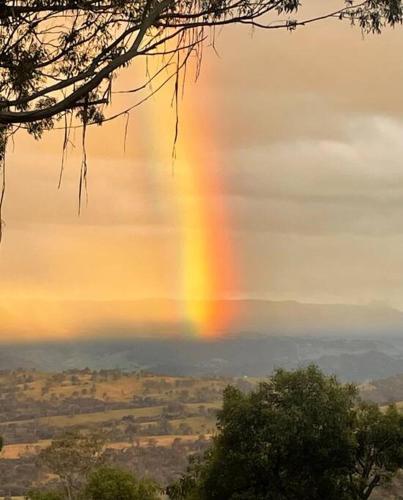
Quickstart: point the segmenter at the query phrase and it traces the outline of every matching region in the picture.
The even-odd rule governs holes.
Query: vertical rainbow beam
[[[177,222],[180,228],[180,262],[181,276],[177,292],[183,298],[184,309],[178,312],[180,322],[185,322],[195,335],[207,338],[223,334],[227,331],[234,312],[230,306],[230,302],[220,300],[234,291],[236,283],[233,250],[229,236],[229,224],[228,215],[223,199],[223,191],[218,174],[217,161],[214,157],[219,141],[213,126],[215,121],[211,108],[206,116],[196,112],[196,98],[201,96],[200,85],[192,86],[190,81],[184,98],[179,105],[179,139],[176,148],[177,152],[173,167],[171,195],[175,201],[177,214]],[[153,123],[149,134],[153,137],[153,156],[157,162],[154,167],[161,176],[161,166],[166,175],[170,175],[170,162],[175,122],[175,111],[168,105],[172,100],[172,86],[168,85],[161,90],[155,99],[150,110]],[[203,68],[204,79],[209,68]],[[202,89],[204,96],[206,97],[206,89]]]
[[[179,146],[174,180],[177,184],[177,194],[182,203],[179,212],[183,235],[183,290],[186,308],[186,316],[197,334],[203,337],[216,336],[225,333],[229,326],[233,312],[228,301],[219,300],[234,291],[235,279],[233,249],[230,241],[228,215],[223,197],[224,193],[218,174],[218,164],[215,154],[219,140],[213,125],[215,121],[211,111],[205,116],[195,114],[195,96],[186,95],[180,117],[181,125]]]

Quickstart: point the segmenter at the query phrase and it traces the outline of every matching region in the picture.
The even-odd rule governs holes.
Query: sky
[[[190,76],[180,107],[180,131],[175,163],[171,159],[174,119],[169,88],[126,117],[88,131],[88,205],[77,216],[77,195],[81,156],[80,131],[72,138],[61,189],[57,189],[61,155],[62,133],[54,131],[38,142],[24,134],[17,135],[7,157],[7,194],[4,213],[6,232],[0,251],[0,328],[2,340],[75,337],[85,325],[106,322],[189,322],[201,336],[236,324],[236,310],[215,310],[212,300],[248,298],[323,303],[367,304],[381,302],[403,310],[403,63],[401,53],[403,32],[400,28],[364,38],[358,29],[334,20],[290,31],[251,32],[248,28],[226,28],[216,37],[217,52],[206,46],[201,76],[196,83]],[[115,89],[124,89],[137,80],[139,69],[135,62],[116,82]],[[114,110],[136,98],[116,96]],[[180,299],[179,306],[167,307],[160,299]],[[131,302],[142,299],[153,300],[135,308]]]

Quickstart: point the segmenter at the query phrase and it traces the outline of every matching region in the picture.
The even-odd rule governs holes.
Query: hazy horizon
[[[379,302],[373,302],[368,304],[318,303],[299,302],[294,300],[282,301],[251,299],[219,299],[207,301],[194,301],[189,305],[188,301],[166,298],[113,300],[99,299],[76,300],[44,299],[3,299],[0,305],[0,342],[65,341],[100,339],[123,339],[149,337],[188,339],[210,339],[252,334],[267,336],[334,336],[342,338],[357,336],[366,337],[400,335],[403,329],[403,311]],[[200,330],[189,320],[184,319],[186,310],[190,307],[200,310],[231,312],[231,322],[212,332],[205,330],[201,336]]]

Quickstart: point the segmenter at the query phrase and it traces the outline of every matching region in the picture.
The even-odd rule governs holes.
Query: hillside
[[[0,349],[0,369],[34,368],[51,372],[63,370],[89,368],[94,370],[107,369],[121,369],[127,371],[145,370],[160,374],[201,377],[213,374],[220,376],[268,376],[276,366],[291,369],[315,361],[326,373],[335,373],[343,380],[351,380],[359,382],[388,377],[403,372],[403,342],[393,337],[360,337],[344,338],[340,336],[323,337],[305,336],[292,337],[256,334],[238,335],[233,334],[222,338],[206,339],[192,337],[184,338],[135,338],[124,340],[96,340],[92,341],[19,344],[3,344]]]
[[[365,399],[367,399],[383,405],[394,402],[400,403],[403,402],[403,375],[399,374],[394,376],[379,380],[375,380],[361,386],[360,389],[361,396]]]
[[[121,465],[128,464],[144,476],[151,472],[162,485],[184,469],[188,455],[206,447],[215,426],[215,412],[220,405],[223,388],[229,383],[234,383],[246,389],[254,383],[243,379],[217,378],[213,377],[200,379],[132,373],[124,374],[117,370],[102,370],[95,372],[87,369],[56,373],[17,370],[10,372],[4,371],[0,373],[0,433],[4,438],[6,444],[0,456],[0,496],[8,494],[21,495],[35,482],[47,478],[35,462],[35,456],[39,450],[48,445],[54,437],[67,430],[78,430],[101,433],[106,437],[108,454],[111,460]]]

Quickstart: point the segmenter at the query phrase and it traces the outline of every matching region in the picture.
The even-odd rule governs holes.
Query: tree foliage
[[[66,488],[64,492],[55,491],[51,490],[47,491],[39,489],[33,490],[27,494],[26,500],[68,500],[72,498],[79,500],[160,500],[160,491],[156,484],[150,480],[146,479],[137,479],[134,475],[127,471],[116,467],[108,466],[101,466],[88,473],[80,488],[73,488],[69,492]]]
[[[0,8],[0,124],[23,124],[34,137],[40,137],[43,131],[54,126],[54,120],[64,117],[66,113],[76,112],[83,122],[103,122],[103,105],[111,101],[113,77],[119,69],[127,65],[135,58],[157,58],[159,62],[158,73],[164,68],[173,68],[174,75],[192,52],[200,53],[200,47],[208,36],[207,29],[230,24],[244,24],[267,29],[290,29],[326,18],[348,19],[367,31],[379,32],[386,24],[394,25],[402,22],[402,5],[400,0],[368,0],[357,3],[347,0],[335,11],[327,12],[310,19],[299,19],[300,2],[295,0],[56,0],[1,0]],[[132,91],[143,91],[156,75],[147,75],[143,86]]]
[[[225,390],[223,408],[218,415],[218,431],[211,448],[203,457],[193,460],[188,471],[179,481],[168,488],[169,497],[174,500],[298,500],[342,499],[347,500],[368,499],[375,487],[386,483],[403,463],[403,418],[393,406],[384,413],[375,405],[363,404],[358,400],[356,387],[352,385],[342,385],[333,377],[324,376],[314,365],[294,372],[278,370],[272,379],[259,385],[258,389],[248,394],[230,386]]]
[[[146,479],[137,480],[134,475],[127,471],[112,467],[101,467],[91,473],[85,486],[83,496],[85,500],[158,500],[159,496],[159,492],[157,487],[153,482]]]
[[[361,404],[355,414],[355,459],[354,468],[349,475],[349,487],[352,499],[368,499],[375,488],[388,482],[403,464],[403,418],[394,406],[390,406],[383,414],[376,404]]]

